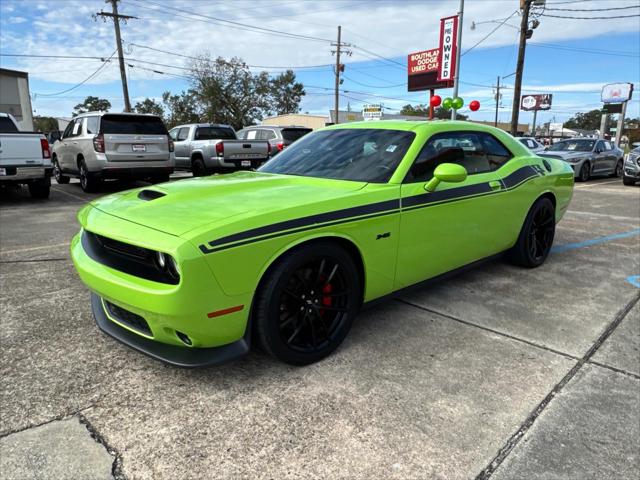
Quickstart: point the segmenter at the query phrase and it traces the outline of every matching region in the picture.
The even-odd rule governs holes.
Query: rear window
[[[100,133],[113,134],[159,135],[167,135],[167,131],[161,119],[157,117],[149,116],[121,115],[106,115],[102,117],[100,124]]]
[[[198,127],[196,131],[194,139],[197,140],[215,140],[219,139],[226,140],[236,140],[236,135],[232,128],[218,127]]]
[[[16,125],[12,122],[10,118],[2,116],[1,118],[0,116],[0,133],[17,133],[18,131]]]
[[[311,129],[304,129],[298,128],[300,129],[283,129],[281,133],[283,138],[287,141],[294,142],[308,133],[312,131]]]

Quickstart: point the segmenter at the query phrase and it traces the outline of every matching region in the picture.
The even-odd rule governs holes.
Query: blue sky
[[[457,13],[458,0],[334,0],[318,1],[266,0],[256,1],[194,0],[122,0],[120,12],[138,17],[122,27],[126,56],[132,66],[127,68],[132,103],[145,97],[159,98],[164,90],[176,92],[189,88],[188,70],[190,59],[177,55],[157,52],[148,47],[193,57],[205,53],[227,57],[240,56],[251,65],[290,66],[328,65],[335,61],[328,40],[335,38],[337,25],[343,25],[343,41],[352,44],[352,56],[345,57],[346,69],[340,106],[359,110],[363,103],[382,103],[392,112],[407,103],[426,102],[427,92],[408,93],[406,89],[406,54],[438,46],[438,18]],[[600,107],[600,88],[608,82],[635,82],[636,93],[628,108],[628,116],[640,117],[640,17],[605,20],[558,19],[543,15],[527,50],[523,88],[524,93],[553,93],[553,110],[538,114],[538,122],[565,120],[578,112]],[[92,20],[91,14],[108,8],[102,0],[69,1],[3,0],[0,6],[0,54],[98,56],[109,57],[116,48],[112,24]],[[34,110],[40,115],[69,116],[74,105],[90,94],[111,100],[114,110],[122,109],[123,102],[117,62],[92,59],[63,59],[1,56],[2,67],[29,71]],[[515,71],[519,17],[516,13],[501,27],[462,58],[460,94],[467,102],[479,99],[482,109],[470,115],[475,119],[493,119],[495,108],[492,88],[498,75],[505,76]],[[518,8],[518,0],[466,0],[462,51],[480,41]],[[303,112],[326,114],[333,105],[333,75],[331,66],[295,69],[308,94],[301,104]],[[638,0],[608,0],[572,2],[565,0],[548,0],[547,9],[603,9],[639,6]],[[569,16],[603,16],[640,14],[640,7],[600,12],[572,12],[564,10],[545,10],[546,14]],[[510,116],[512,77],[506,79],[500,118],[506,121]],[[312,37],[317,40],[287,37],[273,32],[257,31],[220,21],[229,20],[276,31]],[[102,66],[100,72],[84,84],[65,93]],[[521,113],[521,122],[531,122],[531,113]],[[438,91],[443,97],[451,95],[451,90]],[[471,22],[478,23],[472,31]]]

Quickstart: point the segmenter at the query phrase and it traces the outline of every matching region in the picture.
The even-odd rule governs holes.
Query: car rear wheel
[[[95,178],[91,177],[84,161],[85,160],[81,160],[79,166],[79,172],[80,182],[82,190],[88,193],[96,192],[101,184],[100,180]]]
[[[71,179],[67,176],[63,175],[56,157],[54,157],[53,160],[53,167],[54,179],[55,177],[57,183],[60,184],[68,184],[70,180]]]
[[[295,365],[304,365],[319,361],[334,351],[345,338],[359,309],[361,293],[360,281],[354,261],[345,250],[330,242],[320,242],[303,246],[289,253],[275,264],[266,275],[257,294],[254,312],[254,326],[258,345],[266,352],[284,362]]]
[[[511,257],[514,263],[523,267],[532,268],[542,265],[546,259],[551,249],[555,234],[555,209],[552,201],[548,198],[544,197],[537,200],[531,208],[526,218],[516,244],[511,251]]]
[[[192,162],[192,172],[194,177],[206,176],[207,172],[205,164],[203,159],[201,158],[195,158]]]
[[[49,197],[50,193],[50,179],[49,177],[29,183],[28,186],[29,192],[32,198],[45,199]]]
[[[623,173],[623,161],[619,160],[616,165],[615,169],[610,176],[613,177],[618,178],[622,177]]]
[[[588,162],[584,162],[579,172],[578,179],[578,180],[582,182],[586,182],[590,177],[590,165]]]

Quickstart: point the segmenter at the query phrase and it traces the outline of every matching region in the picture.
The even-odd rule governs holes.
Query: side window
[[[247,132],[246,139],[256,139],[256,136],[258,132],[255,130],[250,130],[248,131]]]
[[[600,140],[596,143],[595,151],[597,152],[601,152],[605,151],[604,141]]]
[[[530,148],[535,148],[537,147],[536,142],[530,139],[529,139],[525,142],[527,142],[527,146]]]
[[[612,150],[613,148],[611,143],[607,141],[604,142],[605,148],[605,150],[608,151]]]
[[[265,130],[264,132],[266,136],[265,137],[266,140],[269,140],[276,139],[276,133],[272,130]]]
[[[189,127],[183,127],[185,128],[180,128],[177,135],[177,141],[183,141],[187,139],[189,134]]]
[[[239,139],[241,140],[246,138],[246,133],[247,133],[245,129],[243,129],[236,132],[237,139]]]
[[[464,166],[469,175],[492,171],[497,169],[512,157],[511,153],[496,139],[492,135],[481,132],[447,132],[432,136],[427,142],[416,158],[406,181],[411,182],[426,182],[432,178],[435,168],[442,163],[455,163]]]
[[[82,129],[82,124],[84,120],[85,119],[76,119],[73,125],[72,132],[71,130],[70,137],[75,137],[81,135]]]
[[[91,116],[93,117],[87,117],[86,122],[86,126],[87,134],[98,134],[99,132],[99,117],[95,116]]]
[[[171,130],[170,130],[169,134],[171,138],[173,141],[177,141],[177,137],[179,129],[175,128]]]
[[[73,126],[75,122],[75,120],[71,120],[65,129],[63,133],[63,138],[66,138],[70,136],[73,129]]]

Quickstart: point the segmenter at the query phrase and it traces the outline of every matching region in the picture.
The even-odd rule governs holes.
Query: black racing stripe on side
[[[515,186],[532,177],[539,176],[538,172],[531,166],[527,165],[527,166],[521,168],[512,173],[503,179],[504,184],[506,189],[509,189]]]
[[[397,210],[400,205],[400,199],[381,202],[329,212],[276,223],[248,230],[217,239],[209,242],[209,246],[214,247],[229,243],[248,239],[259,236],[271,234],[285,230],[289,230],[302,227],[359,216],[377,213],[389,210]]]
[[[262,237],[249,239],[241,242],[214,248],[209,248],[205,245],[200,245],[199,247],[202,252],[206,254],[241,246],[265,240],[273,239],[278,237],[330,226],[375,218],[392,214],[398,213],[398,209],[369,215],[363,217],[349,218],[337,221],[321,224],[316,224],[292,230],[283,231]]]
[[[426,205],[453,199],[458,200],[468,196],[472,196],[492,192],[488,182],[487,183],[483,183],[448,189],[446,190],[425,193],[402,199],[402,209],[418,206]]]

